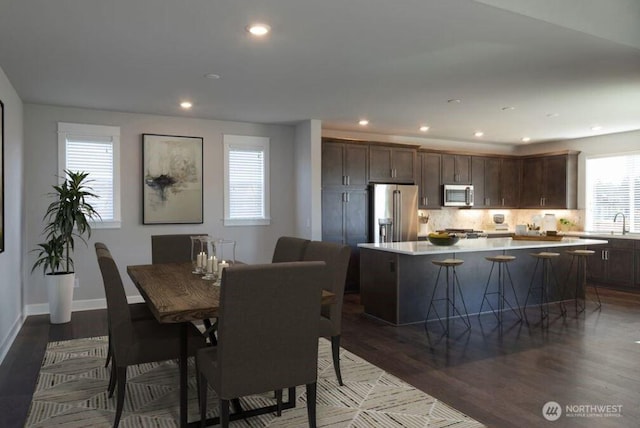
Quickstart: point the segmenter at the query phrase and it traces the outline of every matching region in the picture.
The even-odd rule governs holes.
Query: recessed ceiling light
[[[192,107],[192,103],[188,101],[184,101],[180,103],[180,106],[184,109],[190,109]]]
[[[217,80],[215,79],[219,79],[222,77],[218,74],[212,73],[208,73],[203,76],[209,79],[212,79]]]
[[[360,124],[358,125],[365,126],[369,124],[369,121],[365,119],[361,119],[358,123]]]
[[[596,131],[602,130],[603,128],[603,127],[599,125],[595,125],[591,127],[591,130]]]
[[[484,136],[484,132],[482,131],[476,131],[474,134],[475,137],[480,137]]]
[[[558,117],[560,115],[557,113],[549,113],[545,115],[548,116],[546,117],[553,118]]]
[[[427,132],[430,128],[429,126],[424,125],[420,127],[419,130],[423,132]]]
[[[459,99],[450,99],[446,101],[449,103],[461,103],[461,100]]]
[[[506,107],[502,107],[501,110],[506,111],[515,110],[515,107],[511,106],[504,106]]]
[[[520,140],[523,142],[528,142],[532,139],[529,137],[524,137]]]
[[[270,32],[271,28],[270,26],[266,24],[265,24],[258,23],[247,26],[246,29],[249,33],[255,36],[261,37],[264,36]]]

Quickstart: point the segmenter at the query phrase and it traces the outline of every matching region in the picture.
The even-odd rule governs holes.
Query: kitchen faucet
[[[622,233],[624,236],[627,232],[626,227],[626,218],[623,212],[617,212],[614,217],[613,221],[616,222],[618,215],[622,215],[622,222],[623,220],[622,229]]]

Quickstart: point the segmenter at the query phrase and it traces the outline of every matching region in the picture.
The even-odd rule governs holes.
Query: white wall
[[[49,202],[46,195],[56,181],[57,165],[57,121],[65,122],[121,126],[122,229],[95,229],[88,248],[79,243],[74,256],[76,274],[79,278],[80,286],[74,293],[74,301],[86,301],[105,298],[93,247],[93,242],[102,241],[109,246],[120,269],[128,295],[136,295],[137,291],[126,275],[126,265],[150,263],[150,235],[158,234],[202,232],[237,241],[237,258],[250,263],[267,262],[271,259],[273,248],[278,236],[295,234],[294,167],[294,127],[147,115],[29,104],[25,104],[25,161],[28,168],[26,172],[26,228],[25,251],[34,248],[42,239],[42,217]],[[141,185],[142,145],[140,136],[145,133],[204,137],[204,225],[142,225]],[[222,226],[223,210],[223,162],[222,137],[224,133],[270,137],[271,205],[271,226],[227,227]],[[26,258],[24,270],[25,280],[25,303],[29,313],[45,312],[47,299],[42,271],[30,272],[34,257],[30,253]],[[98,300],[94,306],[104,303]]]
[[[296,236],[320,241],[322,236],[321,199],[321,120],[310,120],[302,122],[296,126],[295,135],[295,160],[296,182]]]
[[[4,357],[22,324],[23,315],[22,278],[22,269],[24,249],[23,244],[24,227],[23,222],[23,205],[24,201],[23,180],[23,103],[0,67],[0,99],[4,105],[4,219],[5,251],[0,254],[0,362]]]

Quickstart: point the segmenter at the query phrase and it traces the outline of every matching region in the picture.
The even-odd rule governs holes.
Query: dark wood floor
[[[640,295],[606,291],[603,296],[602,311],[594,311],[592,304],[583,316],[552,320],[548,331],[508,321],[501,335],[491,315],[482,318],[472,317],[471,332],[455,334],[448,340],[439,340],[436,326],[428,337],[422,325],[395,327],[378,322],[363,315],[357,294],[346,295],[342,345],[347,349],[489,426],[496,427],[639,427],[640,419],[640,351],[640,332]],[[57,326],[48,325],[48,316],[34,316],[28,318],[0,368],[0,427],[23,427],[47,341],[106,335],[106,311],[74,312],[71,323]],[[542,418],[541,408],[549,400],[562,404],[623,405],[621,418],[562,418],[555,422],[548,422]]]

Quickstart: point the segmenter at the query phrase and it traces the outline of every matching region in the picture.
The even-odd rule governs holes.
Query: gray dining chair
[[[284,262],[274,264],[233,266],[224,270],[221,282],[218,339],[217,347],[203,348],[197,352],[196,365],[199,378],[199,388],[201,420],[206,420],[207,387],[209,383],[218,395],[220,423],[223,428],[229,426],[229,402],[235,398],[276,390],[278,417],[282,408],[282,389],[306,384],[309,427],[316,427],[316,394],[319,324],[322,288],[327,270],[324,262]]]
[[[272,263],[301,261],[305,250],[310,240],[296,237],[282,236],[277,240],[272,257]]]
[[[320,327],[319,335],[331,340],[333,365],[339,385],[343,385],[340,366],[340,360],[339,356],[340,348],[341,329],[342,311],[346,278],[351,252],[349,245],[318,241],[310,241],[306,247],[302,260],[307,261],[325,261],[329,274],[323,288],[335,294],[335,303],[331,305],[322,307]]]
[[[162,324],[154,319],[133,322],[127,301],[125,292],[117,266],[108,248],[102,243],[96,243],[95,248],[104,286],[107,303],[108,323],[112,353],[112,363],[109,398],[113,395],[113,390],[117,387],[116,413],[113,425],[114,428],[118,426],[122,413],[126,388],[127,367],[131,365],[177,359],[180,354],[180,324]],[[188,335],[188,355],[193,356],[198,349],[205,346],[205,339],[193,325],[189,324]]]
[[[191,236],[203,235],[194,232],[193,234],[180,234],[152,235],[151,239],[152,264],[188,262],[191,261],[192,255],[192,245]]]

